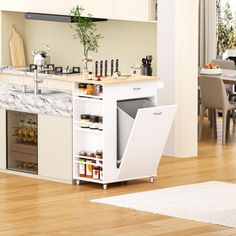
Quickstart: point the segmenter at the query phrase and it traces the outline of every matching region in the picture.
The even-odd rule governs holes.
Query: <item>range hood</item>
[[[51,21],[60,22],[73,23],[72,18],[71,16],[67,15],[57,15],[53,14],[35,13],[34,13],[29,12],[25,13],[25,19],[32,20],[36,20]],[[92,21],[96,22],[101,21],[107,21],[107,19],[99,18],[92,18]]]

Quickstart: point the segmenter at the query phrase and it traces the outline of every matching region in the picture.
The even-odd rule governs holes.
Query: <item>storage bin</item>
[[[118,122],[117,133],[118,134],[117,141],[117,166],[119,167],[120,163],[126,147],[130,134],[133,125],[138,109],[154,107],[156,106],[154,102],[151,100],[147,98],[141,98],[143,99],[139,99],[125,100],[117,102],[117,113],[118,119],[117,117]]]

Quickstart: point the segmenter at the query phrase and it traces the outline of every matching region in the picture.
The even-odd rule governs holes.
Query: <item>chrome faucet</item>
[[[39,76],[39,72],[47,72],[51,70],[49,69],[35,69],[34,72],[34,94],[40,94],[41,92],[42,91],[38,88],[38,84],[43,82],[43,79],[40,79]]]

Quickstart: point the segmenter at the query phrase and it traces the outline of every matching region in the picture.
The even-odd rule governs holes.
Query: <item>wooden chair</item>
[[[224,84],[221,78],[217,78],[208,76],[200,76],[199,79],[200,90],[201,96],[201,107],[200,111],[199,128],[199,140],[201,139],[202,133],[203,120],[206,109],[213,109],[214,112],[216,110],[214,109],[222,110],[223,115],[222,130],[222,145],[226,144],[225,143],[226,137],[228,133],[230,118],[229,112],[232,110],[236,109],[236,104],[233,104],[229,102],[227,94],[225,88]],[[217,131],[216,126],[215,113],[214,116],[214,120],[215,132],[218,132]]]

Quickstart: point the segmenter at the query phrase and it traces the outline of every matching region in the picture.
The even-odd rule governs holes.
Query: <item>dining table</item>
[[[220,74],[202,74],[199,68],[199,77],[202,76],[207,76],[211,77],[222,78],[223,82],[226,84],[231,84],[236,85],[236,70],[234,70],[222,69],[222,73]]]

